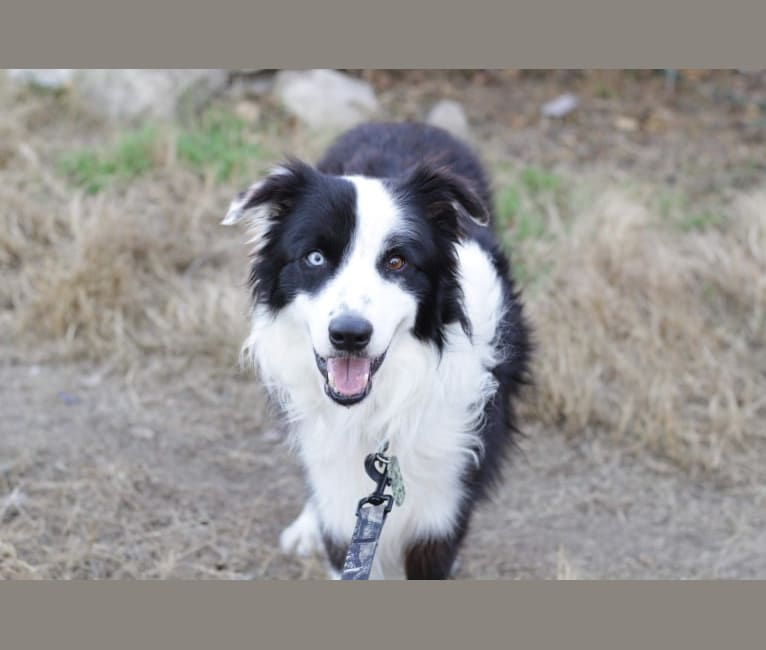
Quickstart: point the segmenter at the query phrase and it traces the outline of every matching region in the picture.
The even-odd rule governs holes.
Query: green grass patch
[[[611,86],[604,83],[598,83],[594,90],[595,95],[600,98],[605,99],[611,99],[616,97],[617,93]]]
[[[496,202],[496,212],[498,227],[504,230],[512,226],[516,217],[522,212],[522,194],[519,188],[514,184],[500,190],[497,195]]]
[[[552,264],[539,262],[536,255],[528,255],[535,243],[552,236],[550,225],[553,214],[566,216],[570,215],[571,192],[561,176],[541,168],[529,166],[515,171],[505,168],[498,169],[498,175],[508,180],[499,184],[495,202],[496,228],[505,249],[511,254],[516,281],[527,290],[539,287],[552,268]]]
[[[147,127],[140,130],[127,133],[120,137],[113,147],[101,152],[90,150],[84,150],[70,154],[62,158],[59,166],[75,185],[82,188],[89,194],[98,193],[116,179],[130,180],[150,170],[154,165],[154,156],[157,134],[155,128]]]
[[[181,133],[176,141],[178,158],[194,169],[201,172],[212,171],[217,181],[222,182],[245,172],[253,160],[262,156],[261,148],[249,137],[246,123],[236,116],[221,110],[214,110],[205,114],[197,127]]]
[[[530,166],[523,169],[519,175],[519,179],[522,185],[534,196],[547,192],[553,192],[561,186],[563,180],[559,176],[549,171],[539,168]]]
[[[511,255],[513,270],[513,278],[525,291],[532,292],[536,291],[544,285],[544,281],[550,274],[553,269],[553,262],[544,262],[533,266],[527,263],[523,256],[517,253]]]
[[[544,216],[538,212],[531,211],[531,212],[522,211],[517,215],[512,232],[513,239],[520,242],[530,239],[539,239],[544,237],[547,232],[547,227]]]
[[[497,193],[495,208],[499,233],[507,243],[513,244],[527,240],[544,237],[547,232],[547,207],[551,202],[562,203],[564,185],[561,177],[551,172],[535,167],[526,167],[517,173],[514,179]]]
[[[151,126],[123,133],[113,146],[99,150],[86,149],[66,155],[59,161],[59,168],[75,186],[83,188],[88,194],[96,194],[116,181],[130,181],[155,169],[160,162],[156,154],[161,135],[170,144],[175,144],[177,158],[180,164],[202,174],[212,174],[216,182],[225,182],[243,175],[250,169],[253,162],[263,158],[263,151],[254,140],[244,121],[231,113],[219,109],[206,112],[196,124],[179,132],[172,141],[169,131],[161,132],[158,128]]]
[[[674,192],[662,192],[657,200],[657,209],[661,218],[675,228],[683,232],[703,231],[715,227],[723,225],[727,218],[722,210],[707,208],[695,203],[683,192],[676,191]]]
[[[686,232],[693,231],[701,231],[723,223],[724,219],[723,214],[709,210],[704,210],[700,212],[695,212],[682,216],[677,224],[681,230]]]

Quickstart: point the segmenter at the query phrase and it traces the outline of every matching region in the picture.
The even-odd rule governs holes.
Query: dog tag
[[[388,471],[390,479],[390,483],[394,500],[397,506],[401,506],[405,499],[406,493],[400,467],[396,456],[391,456]]]

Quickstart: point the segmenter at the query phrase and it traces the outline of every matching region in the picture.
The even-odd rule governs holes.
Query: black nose
[[[370,322],[358,315],[351,313],[346,313],[332,319],[329,325],[329,337],[332,344],[338,349],[348,351],[358,351],[364,348],[369,342],[373,332],[373,328]]]

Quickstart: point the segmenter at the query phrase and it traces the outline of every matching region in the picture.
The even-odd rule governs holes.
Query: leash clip
[[[364,464],[366,473],[376,484],[374,491],[368,496],[360,500],[357,509],[357,516],[363,506],[368,503],[374,506],[380,505],[386,502],[385,513],[387,514],[392,510],[394,501],[393,495],[385,494],[385,489],[390,485],[391,481],[388,472],[390,458],[386,456],[381,452],[376,452],[366,456]],[[382,470],[378,468],[377,464],[382,465]]]

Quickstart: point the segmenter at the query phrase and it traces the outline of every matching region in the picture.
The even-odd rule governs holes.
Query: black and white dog
[[[254,246],[250,279],[253,300],[250,334],[243,349],[282,411],[306,470],[311,495],[299,517],[281,535],[282,549],[305,554],[324,547],[333,569],[339,571],[354,527],[357,502],[374,488],[363,467],[365,456],[388,443],[388,453],[398,456],[407,498],[386,520],[370,577],[448,578],[475,504],[497,480],[515,428],[511,401],[525,379],[530,351],[529,335],[507,260],[493,238],[490,191],[485,173],[471,150],[441,129],[409,123],[361,125],[342,135],[315,167],[292,159],[233,200],[223,224],[248,221]]]

